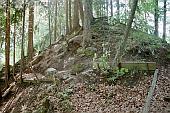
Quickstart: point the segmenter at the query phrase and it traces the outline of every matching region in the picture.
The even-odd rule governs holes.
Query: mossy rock
[[[87,68],[87,64],[83,63],[78,64],[74,65],[71,71],[71,74],[74,75],[75,75],[81,72]]]
[[[95,54],[97,52],[97,48],[93,47],[88,47],[87,49],[86,47],[85,54],[86,56],[90,56]]]
[[[85,55],[85,50],[81,47],[80,46],[77,50],[77,55],[81,56],[84,55]]]

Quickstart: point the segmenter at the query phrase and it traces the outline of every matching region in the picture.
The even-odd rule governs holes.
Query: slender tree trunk
[[[21,51],[21,60],[20,73],[20,81],[21,85],[23,82],[22,73],[23,75],[24,63],[24,39],[25,35],[24,37],[25,33],[25,8],[26,10],[25,6],[26,8],[25,0],[24,0],[23,9],[23,19],[22,32],[22,38]]]
[[[84,15],[82,2],[81,0],[78,0],[78,4],[80,12],[80,14],[82,22],[82,27],[84,24]]]
[[[164,0],[164,15],[163,28],[163,41],[166,42],[166,1],[168,0]]]
[[[10,58],[10,0],[7,0],[6,5],[6,37],[5,52],[5,76],[6,80],[5,78],[6,89],[8,86],[8,81],[10,73],[10,64],[9,66]]]
[[[31,6],[29,8],[29,19],[28,32],[28,63],[32,60],[33,56],[33,49],[34,51],[33,46],[33,33],[34,19],[34,7],[31,2]]]
[[[14,31],[13,35],[14,39],[13,44],[13,78],[15,75],[15,50],[16,36],[16,13],[15,11],[15,15],[14,20],[15,18],[14,25]]]
[[[155,0],[155,12],[154,16],[155,20],[155,29],[154,33],[157,37],[158,35],[158,0]]]
[[[76,29],[80,26],[79,23],[79,15],[78,4],[77,0],[74,0],[74,27],[73,25],[74,28],[72,29]]]
[[[110,0],[111,10],[111,17],[113,17],[113,2],[114,1]]]
[[[72,31],[72,24],[71,11],[71,0],[69,0],[69,21],[70,27],[70,31]]]
[[[68,19],[69,14],[67,13],[69,13],[68,10],[68,0],[66,0],[66,34],[67,36],[69,32]]]
[[[56,41],[57,33],[57,0],[55,1],[56,2],[55,5],[54,20],[54,43]]]
[[[108,2],[110,1],[106,0],[106,10],[107,16],[106,14],[107,18],[109,13],[108,8]]]
[[[49,22],[48,23],[49,27],[48,25],[49,29],[49,33],[50,43],[50,47],[52,42],[51,33],[51,7],[50,0],[48,0],[48,20]]]
[[[116,54],[115,59],[114,57],[113,68],[115,68],[119,65],[118,64],[120,61],[124,51],[125,46],[126,48],[126,43],[128,38],[129,32],[130,31],[133,20],[135,13],[138,1],[139,0],[133,0],[132,9],[131,10],[131,14],[129,18],[129,20],[126,27],[124,34],[124,35],[121,42]]]
[[[120,9],[119,0],[115,1],[118,3],[116,3],[117,11],[117,19],[120,20]]]

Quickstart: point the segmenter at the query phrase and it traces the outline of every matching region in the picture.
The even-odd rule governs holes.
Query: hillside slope
[[[81,49],[81,45],[82,31],[76,33],[76,36],[72,35],[66,36],[68,44],[62,39],[51,46],[38,53],[38,54],[31,63],[33,71],[28,68],[28,64],[23,76],[24,80],[30,80],[22,85],[12,82],[10,91],[8,95],[4,97],[4,100],[1,100],[1,104],[0,111],[4,113],[17,113],[21,112],[32,113],[44,113],[73,112],[71,113],[80,112],[114,112],[112,113],[121,112],[121,113],[128,112],[141,112],[143,110],[150,86],[152,82],[154,71],[143,71],[133,70],[111,82],[107,80],[111,76],[103,72],[93,69],[94,61],[98,61],[101,62],[102,56],[107,56],[103,62],[112,62],[116,53],[117,44],[121,39],[125,28],[124,24],[109,25],[106,19],[96,19],[92,26],[92,43],[86,45],[86,50]],[[170,112],[170,103],[164,100],[164,97],[170,95],[170,74],[169,70],[170,66],[168,57],[169,51],[168,44],[161,43],[161,39],[149,35],[140,31],[132,29],[130,34],[125,53],[122,60],[127,62],[131,61],[136,62],[156,62],[159,70],[157,83],[150,106],[150,112],[159,112],[166,113]],[[53,76],[47,72],[47,69],[51,69],[55,70],[54,74],[57,79],[53,83]],[[44,82],[36,83],[36,76],[40,79],[48,78],[49,82]],[[19,75],[16,76],[19,82]],[[30,81],[35,81],[32,84]]]

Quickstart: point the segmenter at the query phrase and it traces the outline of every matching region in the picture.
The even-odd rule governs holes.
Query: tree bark
[[[158,0],[155,0],[155,10],[154,8],[155,12],[154,16],[155,22],[155,29],[154,33],[157,37],[158,35]]]
[[[166,6],[166,1],[168,0],[164,0],[164,14],[163,27],[163,42],[166,42],[166,9],[167,11]]]
[[[52,43],[51,30],[51,7],[50,0],[48,0],[48,22],[49,32],[50,44],[50,48]]]
[[[68,27],[70,27],[70,31],[72,31],[72,24],[71,11],[71,0],[69,0],[69,22],[70,26]]]
[[[34,9],[33,2],[30,2],[29,13],[29,18],[28,33],[28,59],[27,63],[28,63],[32,60],[33,56],[33,49],[34,51],[33,46],[33,32],[34,28],[33,30],[34,24]]]
[[[126,27],[124,34],[124,35],[119,46],[116,54],[113,62],[113,68],[115,68],[119,65],[118,64],[120,61],[124,51],[125,46],[126,48],[126,43],[128,38],[129,32],[130,31],[133,20],[135,13],[138,1],[139,0],[133,0],[132,9],[131,10],[131,14],[129,18],[129,20]]]
[[[54,20],[54,43],[56,41],[57,33],[56,29],[57,31],[57,0],[54,2],[56,2],[55,5]]]
[[[84,24],[84,15],[82,2],[81,0],[78,0],[78,4],[80,12],[80,14],[82,22],[82,27]]]
[[[66,34],[67,36],[69,32],[68,19],[69,14],[68,13],[68,0],[66,0]]]
[[[79,24],[79,15],[78,4],[77,0],[74,0],[74,24],[73,29],[77,29],[80,25]]]
[[[5,79],[6,89],[8,86],[8,81],[10,73],[10,64],[9,66],[10,58],[10,0],[7,0],[6,3],[6,37],[5,44],[6,42],[5,47]]]
[[[120,20],[120,9],[119,0],[116,1],[117,13],[117,19]]]
[[[113,15],[113,2],[114,1],[110,0],[111,10],[111,18]]]
[[[85,0],[84,9],[84,23],[83,38],[83,46],[85,49],[85,43],[90,41],[91,37],[90,27],[91,19],[90,14],[91,16],[90,12],[91,13],[90,9],[91,11],[91,8],[89,8],[91,4],[90,1],[92,0]]]
[[[14,30],[13,37],[14,35],[13,48],[13,78],[15,75],[15,52],[16,54],[15,49],[16,35],[16,11],[15,13],[14,17],[15,15],[14,20],[15,18],[14,23]]]
[[[22,72],[23,74],[24,64],[24,39],[25,35],[24,37],[25,33],[25,11],[26,7],[25,0],[24,0],[23,9],[23,16],[22,14],[23,18],[22,33],[22,37],[21,50],[21,60],[20,73],[20,83],[22,84],[23,83]]]

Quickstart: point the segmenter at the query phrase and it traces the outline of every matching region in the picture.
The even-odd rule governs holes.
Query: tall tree
[[[155,29],[154,33],[157,37],[158,35],[158,0],[155,0],[155,10],[154,8],[155,12],[154,16],[155,22]]]
[[[72,18],[71,13],[71,8],[72,10],[71,5],[71,0],[69,0],[69,23],[70,31],[72,31],[72,19],[71,16]]]
[[[54,43],[56,41],[57,33],[57,0],[55,1],[55,5],[54,18]]]
[[[83,46],[85,49],[85,43],[90,41],[91,37],[90,28],[91,19],[90,14],[91,16],[90,12],[91,13],[90,9],[91,10],[90,6],[91,8],[90,4],[91,6],[91,2],[90,1],[92,0],[85,0],[84,7],[84,24],[83,39]]]
[[[89,3],[87,4],[89,9],[88,11],[90,20],[94,19],[93,18],[93,9],[92,4],[93,6],[93,0],[89,0]]]
[[[82,2],[81,0],[78,0],[78,5],[80,12],[81,19],[82,21],[82,27],[84,24],[84,15]]]
[[[120,17],[120,7],[119,0],[116,1],[117,13],[117,18],[119,21]]]
[[[51,31],[51,5],[50,0],[48,0],[48,21],[49,33],[50,43],[50,47],[52,42]]]
[[[167,0],[164,0],[164,14],[163,27],[163,40],[165,43],[166,39],[166,12],[167,8],[166,10],[166,4]]]
[[[34,51],[33,46],[33,32],[34,28],[33,30],[34,24],[34,4],[33,6],[34,2],[35,1],[31,1],[29,4],[29,18],[28,33],[28,62],[30,62],[32,60],[33,56],[33,49]]]
[[[66,0],[66,34],[67,36],[69,32],[69,28],[68,24],[69,22],[68,23],[68,18],[69,14],[67,13],[69,13],[68,8],[68,3],[69,5],[68,0]]]
[[[124,35],[119,46],[116,54],[114,60],[113,64],[113,68],[117,67],[119,62],[120,62],[122,56],[125,48],[126,47],[126,43],[128,38],[129,32],[131,28],[132,23],[134,18],[135,13],[138,1],[139,0],[133,0],[132,8],[130,12],[131,12],[129,19],[129,20],[125,29],[124,34]]]
[[[106,8],[107,18],[109,14],[108,4],[109,6],[109,2],[110,1],[106,0]]]
[[[24,0],[23,7],[23,16],[22,14],[23,18],[22,23],[23,21],[22,26],[22,36],[21,49],[21,60],[20,73],[20,82],[22,85],[23,81],[22,74],[23,74],[24,66],[24,41],[25,35],[24,37],[25,33],[25,15],[26,3],[25,2],[27,1]]]
[[[6,37],[5,44],[6,42],[5,47],[5,77],[6,77],[5,81],[6,83],[6,87],[8,87],[8,81],[10,73],[10,64],[9,66],[10,58],[10,0],[7,0],[6,3]]]
[[[13,44],[13,78],[15,75],[15,55],[16,53],[15,49],[16,35],[16,12],[15,10],[14,19],[14,26],[13,39],[14,37]]]
[[[110,3],[111,7],[110,5],[111,9],[111,18],[113,15],[113,2],[114,1],[110,0]]]
[[[74,0],[74,22],[73,29],[77,29],[80,25],[79,24],[79,9],[78,11],[79,7],[78,9],[78,4],[77,0]]]

